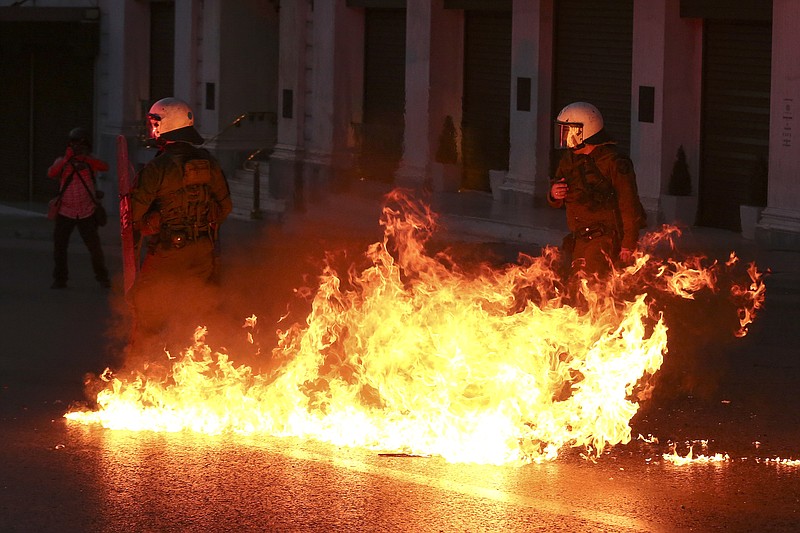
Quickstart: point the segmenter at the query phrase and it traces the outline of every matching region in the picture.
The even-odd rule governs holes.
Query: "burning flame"
[[[687,443],[688,450],[685,456],[681,456],[677,450],[677,446],[674,442],[670,444],[671,452],[663,454],[664,460],[672,464],[681,466],[691,464],[716,464],[727,463],[731,461],[730,455],[723,453],[716,453],[712,455],[708,454],[708,440],[699,440],[701,441]],[[697,454],[694,453],[694,445],[699,444],[703,453]]]
[[[107,372],[94,410],[76,409],[65,414],[68,419],[113,429],[253,433],[318,439],[339,445],[360,446],[400,453],[441,456],[451,462],[518,464],[554,459],[564,448],[575,447],[594,459],[610,446],[631,441],[630,421],[651,389],[650,378],[658,371],[667,352],[667,327],[653,295],[693,298],[699,290],[715,290],[720,266],[715,262],[705,267],[701,258],[658,260],[654,250],[680,233],[672,226],[646,236],[633,264],[616,270],[606,281],[585,277],[565,288],[558,273],[559,251],[548,246],[538,258],[521,254],[518,263],[495,269],[486,264],[468,272],[445,253],[427,255],[424,245],[435,229],[435,213],[397,191],[389,195],[383,211],[384,240],[368,247],[366,269],[352,267],[344,277],[329,264],[321,274],[307,321],[277,332],[278,344],[272,355],[275,370],[261,374],[244,365],[235,365],[227,354],[215,352],[204,341],[206,328],[198,327],[192,345],[171,361],[167,377],[141,370],[126,379]],[[752,265],[749,284],[730,289],[738,307],[742,335],[765,297],[761,275]],[[257,318],[251,315],[244,323],[250,343]]]

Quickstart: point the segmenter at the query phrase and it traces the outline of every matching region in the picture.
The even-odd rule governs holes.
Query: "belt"
[[[181,248],[190,242],[196,241],[201,239],[212,238],[212,228],[207,225],[202,226],[162,226],[160,236],[160,240],[163,246],[167,248]]]
[[[596,224],[584,227],[577,230],[572,233],[577,238],[585,240],[592,240],[599,237],[606,235],[608,232],[603,224]]]

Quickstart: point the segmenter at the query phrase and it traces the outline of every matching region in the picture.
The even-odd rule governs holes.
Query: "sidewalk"
[[[567,230],[563,211],[547,207],[518,207],[495,202],[491,194],[477,191],[435,193],[430,200],[431,210],[438,215],[437,235],[444,240],[471,242],[502,243],[536,248],[546,245],[558,246]],[[371,182],[359,182],[351,186],[347,192],[329,194],[308,203],[303,211],[289,209],[279,217],[266,216],[261,220],[230,218],[225,225],[226,237],[236,240],[246,239],[260,226],[273,224],[288,232],[314,231],[321,237],[328,232],[337,233],[343,231],[379,238],[381,234],[379,222],[384,195],[392,189],[390,185]],[[700,252],[710,257],[725,260],[732,251],[744,262],[755,261],[761,270],[771,270],[771,285],[794,291],[800,291],[800,252],[768,250],[732,231],[694,226],[685,229],[677,245],[684,251]],[[52,239],[52,223],[45,217],[45,204],[11,203],[0,203],[0,241],[10,239],[50,243]],[[110,215],[109,224],[101,229],[101,238],[109,255],[119,255],[118,219],[113,208],[107,206]]]
[[[445,239],[456,241],[503,243],[510,245],[559,246],[567,230],[564,211],[545,206],[538,207],[506,205],[495,201],[490,193],[474,191],[435,193],[430,201],[431,209],[439,215],[437,233]],[[742,262],[755,262],[761,270],[771,270],[770,285],[800,293],[800,252],[768,250],[751,239],[746,239],[739,233],[721,229],[693,226],[681,228],[682,236],[676,244],[683,251],[703,254],[724,261],[734,251]],[[299,214],[290,211],[285,215],[288,221],[297,216],[315,220],[320,228],[346,227],[356,230],[373,231],[380,216],[383,195],[391,190],[391,186],[370,182],[355,183],[346,193],[332,193],[318,203],[309,205],[305,213]],[[651,224],[650,230],[658,229],[660,225]]]

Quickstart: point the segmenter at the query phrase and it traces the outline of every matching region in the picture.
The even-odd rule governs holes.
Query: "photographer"
[[[95,172],[108,170],[108,163],[91,156],[91,141],[88,133],[85,129],[78,127],[69,132],[67,147],[63,156],[57,158],[48,170],[48,177],[59,181],[59,192],[55,206],[54,253],[53,289],[63,289],[67,287],[68,275],[68,246],[73,229],[77,226],[80,235],[90,254],[92,267],[97,281],[103,288],[111,287],[99,236],[96,215],[98,194],[95,187]]]

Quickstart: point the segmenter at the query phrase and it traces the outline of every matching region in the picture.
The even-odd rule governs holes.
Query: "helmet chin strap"
[[[167,141],[159,137],[148,137],[144,142],[145,147],[150,148],[156,148],[160,149],[164,147],[167,143]]]

